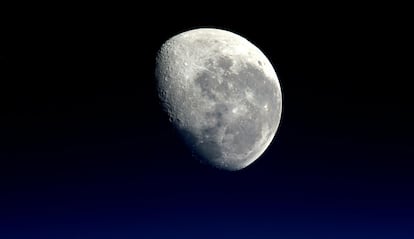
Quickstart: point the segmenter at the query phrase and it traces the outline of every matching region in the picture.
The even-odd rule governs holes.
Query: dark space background
[[[29,6],[6,19],[0,63],[0,239],[37,238],[82,239],[91,238],[143,239],[173,238],[283,238],[288,239],[357,238],[414,238],[414,126],[410,65],[408,15],[400,8],[383,5],[305,5],[283,6],[279,4],[227,6],[210,2],[191,5],[159,6],[122,5],[36,6],[36,10]],[[153,76],[156,52],[164,41],[178,33],[198,27],[214,27],[232,31],[246,37],[266,54],[276,69],[282,88],[284,106],[280,127],[272,144],[257,162],[238,172],[220,171],[198,163],[176,137],[158,103]]]

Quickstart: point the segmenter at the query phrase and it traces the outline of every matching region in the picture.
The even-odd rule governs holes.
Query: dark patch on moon
[[[234,122],[227,127],[225,133],[228,139],[223,142],[223,144],[228,146],[232,145],[233,146],[228,148],[234,153],[242,152],[248,149],[253,150],[253,147],[252,147],[261,135],[260,130],[261,132],[261,126],[260,122],[253,122],[250,124],[240,124],[240,122]]]
[[[218,58],[218,66],[224,69],[225,70],[229,70],[230,68],[233,64],[233,60],[230,58],[226,56],[225,56]]]
[[[268,79],[262,70],[250,64],[246,64],[246,67],[237,74],[240,84],[239,90],[247,89],[253,92],[254,98],[258,103],[258,104],[263,106],[268,103],[270,109],[277,109],[275,105],[277,101],[276,97],[274,94],[275,90],[273,85],[271,83],[270,79]]]
[[[217,98],[215,94],[215,88],[216,88],[218,84],[218,80],[209,72],[207,71],[203,71],[195,80],[195,84],[199,86],[204,97],[206,96],[210,98],[212,100],[216,100]]]

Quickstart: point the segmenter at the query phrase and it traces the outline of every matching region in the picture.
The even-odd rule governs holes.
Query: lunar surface
[[[282,97],[279,82],[274,69],[265,55],[255,46],[243,37],[228,31],[209,28],[201,28],[181,33],[171,38],[164,43],[158,53],[156,63],[156,75],[159,97],[173,125],[193,152],[200,160],[218,168],[233,171],[243,169],[260,157],[273,140],[280,122],[282,106]]]

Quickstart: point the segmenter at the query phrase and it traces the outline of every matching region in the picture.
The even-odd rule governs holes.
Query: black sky
[[[350,5],[333,6],[317,5],[287,7],[278,4],[265,6],[242,6],[237,9],[209,6],[177,11],[180,7],[153,8],[140,6],[62,6],[46,12],[31,12],[10,17],[5,37],[7,42],[0,58],[0,238],[176,238],[274,238],[278,236],[286,238],[412,238],[414,218],[413,114],[410,87],[408,36],[408,16],[395,7]],[[271,146],[259,160],[244,170],[233,173],[218,171],[198,163],[177,139],[158,103],[153,73],[156,53],[161,44],[172,35],[198,27],[215,27],[235,32],[245,37],[261,49],[274,65],[282,87],[284,109],[279,130]]]

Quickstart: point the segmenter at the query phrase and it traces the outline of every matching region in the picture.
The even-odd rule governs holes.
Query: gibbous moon
[[[164,43],[158,53],[156,61],[156,75],[159,97],[173,125],[178,131],[186,144],[200,160],[217,168],[232,171],[243,169],[260,157],[270,144],[276,133],[280,122],[282,107],[282,98],[280,85],[274,69],[265,55],[255,46],[243,37],[228,31],[209,28],[201,28],[184,32],[171,38]]]

